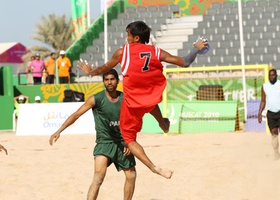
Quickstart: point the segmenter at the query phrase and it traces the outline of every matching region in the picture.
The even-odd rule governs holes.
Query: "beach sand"
[[[265,133],[207,133],[174,135],[150,134],[138,133],[138,141],[156,165],[173,169],[174,173],[172,179],[166,179],[151,172],[137,159],[137,176],[136,187],[133,199],[138,200],[278,200],[280,196],[279,184],[280,180],[280,160],[274,161],[270,135]],[[93,158],[92,153],[95,142],[95,135],[84,134],[70,135],[64,135],[51,147],[48,142],[49,136],[18,136],[10,132],[0,132],[0,143],[7,148],[9,155],[7,156],[1,151],[0,156],[0,200],[85,200],[88,188],[92,180],[93,174]],[[123,172],[117,172],[113,164],[108,168],[107,175],[99,193],[99,200],[119,200],[123,198],[123,192],[124,176]]]

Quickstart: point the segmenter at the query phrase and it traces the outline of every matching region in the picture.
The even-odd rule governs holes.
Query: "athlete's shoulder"
[[[117,94],[120,100],[122,101],[123,99],[123,92],[118,90],[117,89]]]
[[[99,92],[93,95],[93,96],[95,99],[96,100],[103,99],[105,96],[105,90],[103,90]]]
[[[263,82],[263,87],[267,87],[267,86],[271,85],[269,81],[268,81],[264,83]]]
[[[101,96],[105,95],[105,89],[101,91],[93,95],[96,96]]]

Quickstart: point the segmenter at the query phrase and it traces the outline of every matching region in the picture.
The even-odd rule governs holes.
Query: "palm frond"
[[[37,54],[35,53],[40,53],[42,59],[46,58],[50,53],[54,51],[58,54],[61,49],[66,50],[73,43],[71,30],[73,29],[72,19],[64,15],[58,16],[54,14],[51,14],[47,16],[42,16],[40,23],[35,24],[36,30],[32,33],[31,38],[42,43],[42,46],[32,46],[28,48],[28,53],[21,57],[24,62],[22,66],[26,66],[29,61],[31,56]]]

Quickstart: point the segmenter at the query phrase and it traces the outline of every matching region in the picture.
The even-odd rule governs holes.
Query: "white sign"
[[[20,104],[19,110],[17,127],[16,131],[16,135],[50,135],[54,133],[59,129],[66,119],[80,107],[84,102],[68,102],[66,103],[36,103]],[[85,113],[70,126],[63,131],[62,134],[95,134],[95,124],[93,114],[91,109]]]

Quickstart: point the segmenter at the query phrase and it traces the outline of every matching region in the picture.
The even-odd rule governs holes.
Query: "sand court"
[[[280,180],[280,160],[275,161],[271,144],[271,138],[269,134],[261,133],[209,133],[172,135],[164,136],[160,134],[150,134],[138,133],[138,140],[155,164],[175,171],[171,179],[166,179],[151,172],[137,159],[137,176],[136,187],[133,199],[138,200],[278,200],[280,196],[279,184]],[[93,176],[93,160],[92,151],[95,144],[95,135],[88,134],[78,135],[62,135],[54,146],[50,146],[48,142],[49,136],[17,136],[10,132],[0,132],[0,143],[7,148],[9,155],[0,154],[0,200],[80,200],[86,199],[87,191]],[[98,200],[119,200],[123,198],[123,192],[124,176],[123,172],[117,172],[113,165],[108,168],[107,175],[100,190]]]

